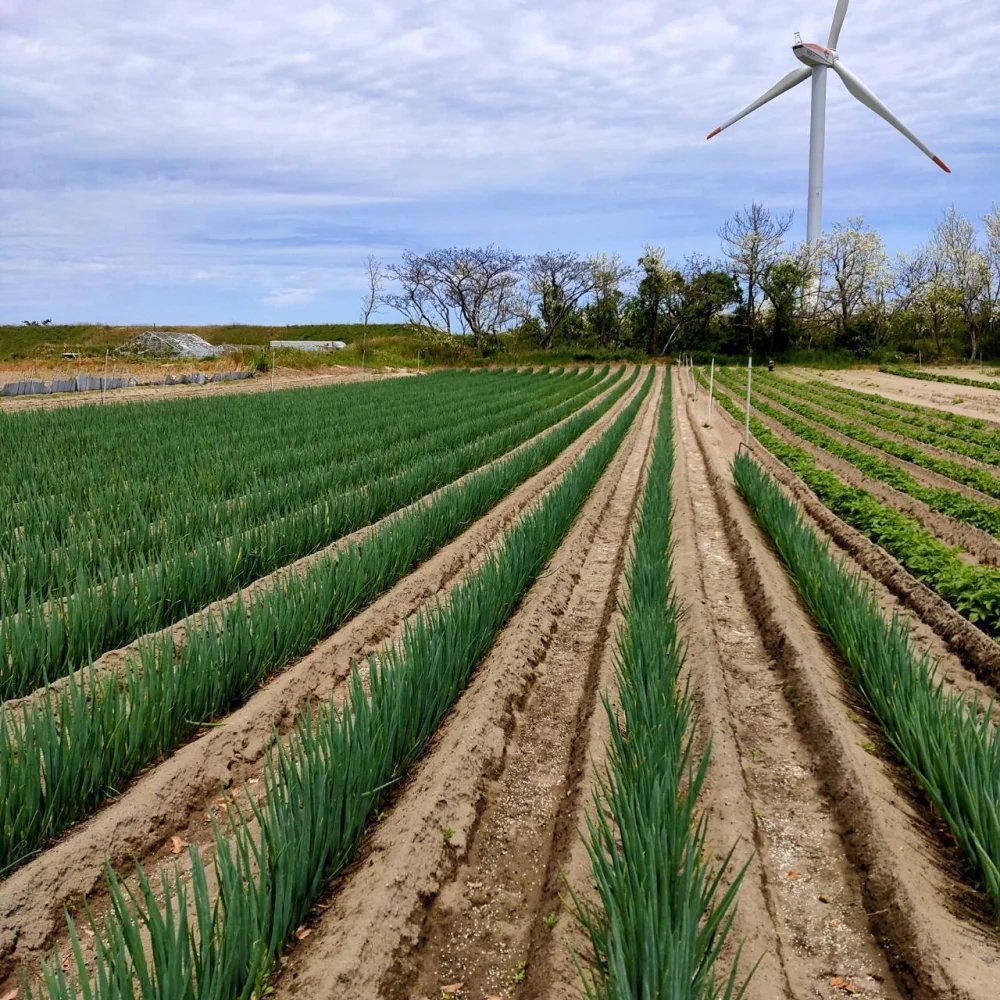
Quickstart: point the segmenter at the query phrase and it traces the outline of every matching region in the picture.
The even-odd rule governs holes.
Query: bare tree
[[[983,252],[986,271],[986,287],[984,295],[984,335],[990,338],[991,344],[1000,318],[1000,207],[993,203],[990,213],[982,217],[986,238]]]
[[[769,268],[779,260],[784,239],[792,224],[793,213],[775,214],[760,203],[755,202],[738,212],[721,227],[718,234],[722,243],[722,249],[733,277],[745,287],[747,322],[752,340],[759,325],[760,310],[763,300],[762,282]]]
[[[384,301],[405,316],[408,322],[426,333],[442,337],[457,332],[471,334],[477,347],[484,347],[519,321],[523,312],[520,291],[520,270],[524,261],[520,255],[490,245],[482,248],[453,248],[436,250],[420,255],[406,251],[400,264],[388,265],[387,271],[397,284],[399,291],[385,296]]]
[[[364,327],[362,349],[362,370],[364,370],[365,361],[367,329],[371,317],[378,309],[381,302],[381,294],[384,288],[385,280],[383,264],[380,258],[373,254],[368,254],[365,260],[365,271],[366,287],[362,307],[362,319]]]
[[[554,341],[578,308],[581,301],[595,289],[593,270],[588,261],[571,252],[552,251],[536,255],[525,261],[524,272],[530,294],[537,299],[542,326],[542,337],[539,345],[545,348],[551,347]]]

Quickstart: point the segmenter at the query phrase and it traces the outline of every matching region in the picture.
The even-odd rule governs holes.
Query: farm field
[[[958,387],[872,373],[756,373],[749,449],[742,448],[745,371],[714,369],[715,412],[707,417],[707,369],[612,365],[570,369],[462,371],[281,392],[0,414],[4,462],[0,584],[0,998],[410,1000],[595,997],[786,998],[995,998],[1000,992],[1000,753],[994,700],[1000,679],[1000,425],[986,404],[936,405],[928,396]]]

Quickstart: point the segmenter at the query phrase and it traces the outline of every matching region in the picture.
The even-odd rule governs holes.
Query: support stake
[[[714,356],[711,360],[710,377],[710,382],[707,409],[707,425],[711,428],[714,381]]]
[[[752,371],[752,355],[748,357],[747,378],[746,406],[745,425],[745,437],[744,444],[749,450],[750,440],[750,419],[751,397]]]

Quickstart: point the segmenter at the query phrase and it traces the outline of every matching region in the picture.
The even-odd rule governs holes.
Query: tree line
[[[367,258],[363,323],[383,306],[395,311],[424,336],[441,343],[461,333],[486,355],[519,348],[622,351],[627,349],[655,356],[687,352],[780,356],[790,351],[842,351],[873,358],[895,353],[997,357],[1000,353],[1000,207],[973,222],[952,208],[942,214],[925,244],[911,253],[890,257],[878,232],[859,217],[835,224],[814,247],[787,241],[793,217],[756,203],[735,213],[719,230],[720,257],[691,255],[680,262],[669,262],[661,248],[649,245],[633,266],[616,254],[581,255],[560,250],[526,256],[494,246],[405,252],[399,262],[385,263],[373,255]]]

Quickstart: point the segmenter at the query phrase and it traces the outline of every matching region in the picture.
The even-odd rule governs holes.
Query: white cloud
[[[31,301],[56,301],[68,312],[94,295],[168,288],[175,305],[192,284],[268,304],[293,268],[321,300],[350,284],[348,276],[370,248],[392,255],[405,245],[500,239],[531,249],[535,240],[626,251],[646,239],[680,246],[699,234],[708,249],[720,218],[752,196],[799,208],[804,198],[808,95],[801,87],[707,145],[703,136],[796,65],[789,49],[794,31],[825,41],[834,3],[782,0],[750,6],[740,0],[622,0],[551,0],[543,5],[511,0],[290,0],[279,8],[258,0],[49,2],[13,4],[0,40],[0,268],[0,313],[20,314]],[[956,170],[948,180],[831,79],[828,157],[829,216],[859,209],[917,223],[955,198],[968,211],[988,208],[1000,163],[994,138],[1000,123],[1000,102],[988,53],[1000,50],[1000,12],[975,0],[855,0],[840,46],[850,66]]]
[[[278,308],[284,308],[310,303],[316,298],[317,290],[309,288],[292,287],[273,290],[261,300],[266,304]]]

